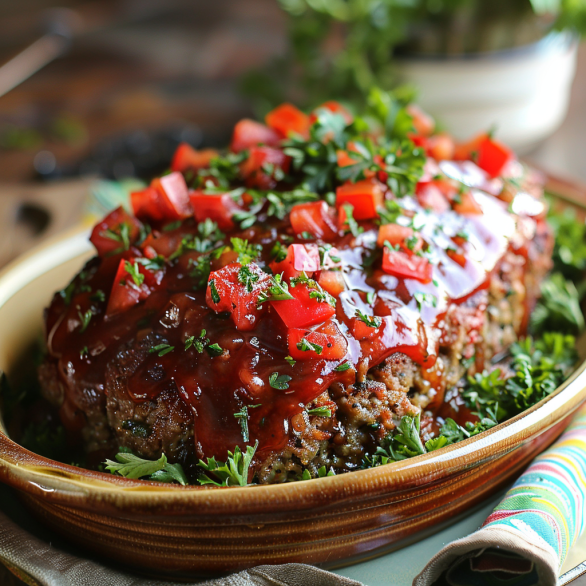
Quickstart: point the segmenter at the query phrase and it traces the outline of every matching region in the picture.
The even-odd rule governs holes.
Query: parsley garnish
[[[112,254],[117,254],[123,251],[129,250],[130,246],[130,230],[131,228],[129,224],[123,221],[116,229],[107,229],[99,234],[101,236],[121,243],[121,247],[113,251]]]
[[[345,213],[345,220],[344,225],[348,226],[348,229],[352,234],[355,237],[359,236],[364,230],[357,222],[353,217],[353,213],[354,207],[350,204],[347,203],[342,205],[342,207]]]
[[[145,276],[140,272],[138,263],[135,261],[133,264],[126,260],[124,266],[125,270],[131,277],[135,287],[140,288],[144,282]]]
[[[126,478],[136,479],[143,478],[147,480],[162,482],[176,482],[182,485],[187,485],[188,481],[181,464],[169,464],[164,453],[158,460],[146,460],[134,455],[129,451],[121,448],[119,453],[115,457],[117,461],[107,460],[105,468],[113,474],[117,474]]]
[[[351,368],[351,364],[349,362],[345,362],[345,363],[340,364],[334,368],[334,371],[339,372],[343,372]]]
[[[292,377],[288,375],[281,375],[277,372],[273,372],[269,377],[269,383],[271,387],[280,390],[285,390],[289,388],[289,383],[292,379]]]
[[[419,311],[423,310],[422,309],[423,305],[428,305],[433,307],[437,307],[437,303],[438,301],[436,296],[432,294],[418,291],[414,295]]]
[[[90,299],[93,301],[100,302],[104,302],[106,298],[104,291],[100,289],[98,289],[91,295]]]
[[[214,279],[211,279],[208,284],[210,290],[212,301],[216,304],[220,303],[221,298],[217,290]]]
[[[175,347],[165,343],[163,343],[155,346],[149,349],[149,353],[157,353],[158,356],[161,357],[173,351]]]
[[[242,407],[238,413],[234,413],[234,417],[238,419],[240,423],[241,427],[242,435],[244,443],[249,441],[248,416],[249,418],[248,409],[258,408],[262,405],[258,404],[256,405],[250,405]]]
[[[220,356],[224,351],[218,343],[214,343],[207,346],[206,346],[205,350],[207,351],[209,355],[213,357]]]
[[[295,361],[291,356],[286,356],[285,359],[289,364],[289,365],[293,367],[296,363],[296,359]]]
[[[85,332],[93,316],[93,311],[90,309],[83,313],[82,314],[80,306],[77,306],[78,316],[81,322],[81,327],[79,333]]]
[[[369,316],[361,311],[362,310],[356,309],[355,316],[369,327],[373,328],[377,328],[381,326],[382,322],[382,318],[375,316]]]
[[[323,348],[321,345],[309,342],[306,338],[302,338],[296,345],[297,349],[301,351],[313,351],[317,353],[315,354],[321,355]]]
[[[262,246],[259,244],[249,244],[248,240],[237,238],[231,238],[230,240],[234,251],[238,254],[238,262],[244,266],[257,259],[262,251]]]
[[[259,276],[251,271],[248,266],[243,266],[239,269],[238,276],[238,281],[245,286],[247,292],[252,292],[254,283],[259,282]]]
[[[294,298],[289,292],[287,283],[282,279],[282,275],[277,274],[270,278],[270,286],[260,294],[257,303],[257,307],[260,307],[264,302],[269,301],[289,300]]]
[[[326,407],[315,407],[317,408],[307,409],[307,411],[308,415],[313,416],[327,417],[331,417],[332,413],[331,414],[331,409]]]
[[[233,453],[229,451],[226,463],[215,460],[215,457],[207,458],[207,462],[200,460],[197,465],[205,470],[215,478],[213,478],[206,474],[198,479],[201,485],[205,485],[210,484],[218,486],[248,486],[249,468],[255,453],[258,446],[258,441],[256,441],[255,446],[247,446],[245,454],[241,452],[240,446],[236,446]]]

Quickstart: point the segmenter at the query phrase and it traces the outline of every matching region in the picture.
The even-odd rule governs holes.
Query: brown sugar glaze
[[[415,198],[406,197],[401,200],[405,215],[414,218],[433,264],[433,281],[427,284],[386,274],[381,267],[381,250],[376,248],[377,226],[370,222],[361,222],[364,231],[356,237],[342,233],[328,242],[340,252],[347,288],[338,298],[334,322],[348,341],[348,354],[343,360],[298,360],[293,368],[288,362],[287,330],[276,311],[269,306],[252,331],[238,331],[227,314],[216,314],[206,303],[205,288],[198,290],[196,280],[190,276],[190,262],[200,254],[190,252],[164,265],[147,299],[122,313],[104,319],[107,301],[121,257],[130,259],[144,255],[137,247],[104,259],[93,258],[77,278],[78,288],[68,306],[61,295],[56,294],[46,314],[48,354],[58,361],[58,370],[66,395],[60,414],[66,428],[73,432],[84,426],[80,399],[72,389],[86,387],[105,393],[104,377],[107,365],[125,345],[152,332],[159,341],[175,348],[163,356],[151,352],[128,381],[128,393],[136,403],[156,397],[171,379],[193,414],[197,456],[225,458],[227,451],[245,445],[239,421],[234,415],[244,406],[255,407],[248,410],[249,445],[258,442],[257,458],[284,447],[290,437],[293,418],[337,380],[347,385],[364,379],[368,370],[398,351],[407,355],[424,368],[424,375],[433,387],[434,369],[449,305],[462,303],[489,284],[490,275],[509,248],[518,253],[526,243],[511,241],[520,218],[528,224],[527,239],[531,239],[543,217],[543,205],[512,214],[507,204],[485,191],[471,190],[483,214],[465,216],[451,211],[436,214],[422,208]],[[262,212],[255,227],[226,234],[225,244],[233,235],[263,246],[258,265],[269,265],[272,246],[284,234],[290,243],[307,243],[294,235],[288,220],[263,219]],[[166,259],[177,249],[184,235],[196,233],[197,223],[191,218],[174,230],[155,232],[149,243]],[[373,336],[358,341],[351,335],[349,325],[357,310],[383,319]],[[188,337],[199,337],[203,329],[212,344],[217,343],[224,351],[219,357],[184,349]],[[465,231],[469,239],[460,247],[465,259],[464,267],[447,255],[457,234]],[[287,389],[273,389],[268,380],[274,372],[292,376]],[[93,316],[82,333],[80,316],[91,307]],[[213,271],[235,259],[224,256],[212,263]],[[470,329],[480,334],[484,323],[480,319]],[[353,367],[341,372],[334,368],[347,361]],[[106,300],[94,300],[97,289],[105,293]],[[477,357],[476,369],[483,369],[482,358]],[[422,293],[435,302],[421,302]]]

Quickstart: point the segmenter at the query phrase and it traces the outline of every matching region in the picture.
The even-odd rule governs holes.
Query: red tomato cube
[[[334,216],[334,210],[324,201],[317,201],[308,203],[298,204],[292,207],[290,214],[290,221],[294,232],[299,237],[306,232],[316,238],[324,240],[331,240],[336,236],[337,232],[336,222]]]
[[[232,320],[238,330],[247,331],[254,329],[258,319],[266,309],[266,304],[258,308],[258,301],[261,294],[270,284],[270,278],[258,265],[251,263],[244,268],[239,262],[234,262],[210,274],[206,294],[206,304],[216,312],[229,312]]]
[[[446,212],[450,209],[450,204],[438,186],[433,182],[428,182],[426,183],[419,183],[416,188],[416,196],[420,205],[424,208],[432,210],[439,214]]]
[[[336,298],[346,289],[346,285],[342,271],[322,270],[320,273],[318,280],[318,284],[331,295]]]
[[[424,283],[428,283],[432,281],[432,266],[428,259],[414,254],[401,251],[395,251],[385,247],[383,254],[383,262],[382,267],[385,272],[400,278],[414,279]]]
[[[383,204],[384,192],[382,184],[378,181],[374,179],[367,179],[352,183],[349,182],[337,188],[336,193],[336,206],[339,208],[345,204],[349,204],[353,206],[353,215],[356,220],[361,220],[374,218],[378,216],[377,209]]]
[[[261,145],[274,146],[278,146],[280,142],[280,136],[274,130],[263,124],[253,120],[247,119],[243,119],[235,125],[230,146],[231,151],[237,153],[255,146]]]
[[[507,165],[510,161],[514,160],[515,156],[513,152],[506,145],[487,136],[480,144],[478,151],[477,162],[478,166],[485,171],[492,177],[496,177],[500,176]]]
[[[227,231],[233,229],[235,224],[231,218],[234,214],[242,209],[232,198],[228,193],[219,193],[209,194],[199,190],[190,192],[190,200],[194,216],[199,223],[208,218],[217,223],[220,230]]]
[[[275,309],[285,324],[289,328],[303,328],[322,323],[335,315],[335,308],[328,303],[310,297],[310,291],[306,284],[298,284],[294,287],[290,287],[289,292],[295,298],[288,300],[270,301],[272,308]]]
[[[329,321],[315,330],[310,330],[295,328],[288,330],[288,345],[289,355],[296,360],[320,359],[331,360],[341,360],[346,356],[348,345],[346,338],[342,334],[337,325],[333,321]],[[305,345],[302,340],[307,342]],[[313,344],[318,347],[311,346]]]
[[[240,166],[240,170],[245,182],[248,187],[256,187],[260,189],[273,189],[282,178],[279,174],[286,174],[289,170],[291,158],[287,156],[281,150],[270,147],[250,147],[249,156]]]
[[[161,282],[163,274],[161,270],[155,273],[147,269],[134,258],[128,260],[122,259],[119,264],[109,298],[105,316],[107,319],[128,309],[146,299],[151,293],[153,288]],[[138,281],[133,278],[133,272],[136,272]]]
[[[417,134],[426,137],[431,135],[435,128],[435,120],[418,106],[414,104],[409,104],[407,107],[407,111],[413,120],[413,125]]]
[[[370,326],[358,317],[351,318],[349,329],[355,339],[359,340],[363,340],[368,338],[372,336],[378,332],[380,327],[374,327]]]
[[[181,143],[177,148],[171,162],[171,170],[184,173],[191,170],[194,171],[208,167],[211,160],[220,154],[214,149],[209,149],[197,150],[187,143]]]
[[[126,250],[138,240],[140,235],[142,225],[140,221],[126,212],[121,206],[110,213],[100,222],[95,226],[90,237],[90,240],[96,249],[99,256],[102,257]]]
[[[307,138],[309,134],[310,121],[309,117],[293,105],[288,103],[284,103],[273,110],[266,115],[265,120],[268,126],[274,130],[281,138],[288,138],[292,133]]]
[[[422,239],[418,234],[417,236],[412,228],[407,227],[396,224],[386,224],[380,226],[378,236],[377,243],[379,247],[383,247],[387,241],[392,247],[397,245],[407,251],[411,250],[414,252],[421,250],[423,243]]]
[[[154,178],[150,185],[161,195],[160,203],[164,220],[170,222],[190,217],[193,213],[185,180],[182,174],[178,172],[173,172],[160,178]]]
[[[164,220],[163,206],[161,202],[161,196],[157,190],[152,187],[148,187],[143,190],[131,193],[130,198],[133,210],[136,217],[145,222],[160,222]]]
[[[315,272],[320,270],[320,258],[318,246],[315,244],[293,244],[288,247],[287,257],[282,261],[269,263],[274,274],[283,274],[284,278],[289,279],[299,276],[304,271],[309,278]]]

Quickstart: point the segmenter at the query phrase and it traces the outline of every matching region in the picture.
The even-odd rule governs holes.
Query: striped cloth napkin
[[[436,555],[414,581],[414,586],[428,586],[447,583],[453,586],[485,586],[506,584],[512,586],[552,586],[556,584],[560,570],[570,548],[583,531],[585,523],[586,475],[586,406],[583,406],[565,432],[555,444],[535,460],[509,491],[478,531],[447,546]]]

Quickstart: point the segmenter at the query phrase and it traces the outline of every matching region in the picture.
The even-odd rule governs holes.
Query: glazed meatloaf
[[[223,459],[236,447],[257,446],[249,474],[262,484],[316,476],[321,468],[337,473],[359,469],[404,416],[420,414],[422,439],[433,438],[445,417],[462,422],[475,419],[458,394],[462,379],[486,368],[524,334],[543,277],[549,269],[552,246],[539,179],[522,167],[508,149],[486,134],[465,145],[457,145],[446,135],[434,134],[430,119],[414,107],[407,108],[414,123],[407,134],[384,136],[381,125],[356,120],[340,105],[330,101],[308,116],[286,104],[269,113],[266,125],[245,119],[236,125],[229,152],[199,151],[180,144],[170,172],[131,196],[131,213],[119,207],[97,224],[90,237],[98,253],[63,291],[56,294],[46,313],[47,356],[39,371],[44,396],[57,406],[64,426],[98,461],[124,447],[144,458],[159,458],[163,453],[196,478],[196,463],[203,458]]]

